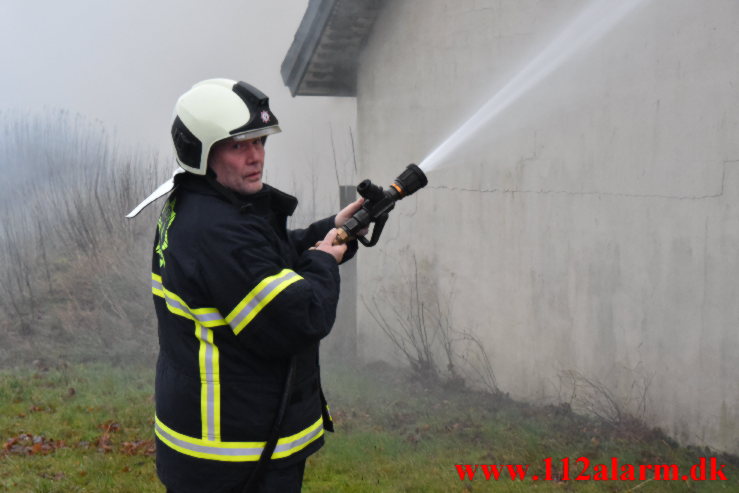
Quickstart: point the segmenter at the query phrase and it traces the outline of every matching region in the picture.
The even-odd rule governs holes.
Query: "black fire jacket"
[[[181,492],[215,492],[226,491],[245,479],[258,459],[268,437],[281,398],[290,357],[296,355],[295,378],[272,463],[277,466],[303,460],[322,446],[324,429],[333,430],[321,390],[318,362],[318,341],[329,333],[334,321],[339,293],[339,272],[335,259],[327,253],[309,249],[334,226],[334,217],[318,221],[305,230],[286,230],[286,219],[297,207],[297,199],[269,186],[254,195],[236,195],[240,204],[235,205],[202,178],[185,174],[165,204],[157,225],[153,257],[152,288],[157,316],[160,351],[157,364],[155,433],[157,438],[157,472],[166,487]],[[356,243],[346,257],[347,261],[356,249]]]

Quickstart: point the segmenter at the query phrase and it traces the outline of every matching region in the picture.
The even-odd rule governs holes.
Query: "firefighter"
[[[262,182],[266,138],[281,131],[266,96],[250,84],[226,79],[211,79],[198,83],[177,100],[171,132],[178,164],[186,172],[176,175],[173,189],[158,218],[152,265],[152,289],[157,317],[160,349],[156,373],[156,403],[157,473],[170,493],[211,493],[247,491],[288,493],[300,491],[306,458],[323,446],[323,431],[333,429],[321,385],[318,360],[319,341],[329,333],[335,318],[340,282],[338,264],[354,255],[356,244],[333,245],[337,229],[361,207],[361,198],[334,216],[318,221],[303,230],[287,230],[285,221],[297,207],[297,199]]]

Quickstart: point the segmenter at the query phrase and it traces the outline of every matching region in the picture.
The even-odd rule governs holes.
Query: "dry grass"
[[[0,173],[11,177],[6,184],[0,209],[0,315],[3,325],[0,334],[0,366],[36,360],[78,360],[94,358],[122,360],[152,358],[153,322],[148,291],[149,248],[153,231],[154,206],[135,221],[125,220],[124,215],[154,188],[163,175],[154,154],[122,150],[100,125],[60,111],[36,115],[0,115]]]

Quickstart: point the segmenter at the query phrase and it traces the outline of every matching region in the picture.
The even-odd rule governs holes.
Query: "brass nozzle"
[[[335,239],[334,244],[343,244],[348,243],[351,239],[348,234],[344,228],[338,228],[337,234]]]

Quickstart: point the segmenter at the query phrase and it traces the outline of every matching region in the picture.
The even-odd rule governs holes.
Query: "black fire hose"
[[[249,493],[250,489],[256,484],[264,471],[264,467],[271,457],[276,447],[279,437],[280,430],[284,417],[289,399],[289,396],[293,385],[296,363],[296,357],[292,356],[290,360],[288,371],[285,380],[284,388],[275,420],[264,448],[241,493]]]

